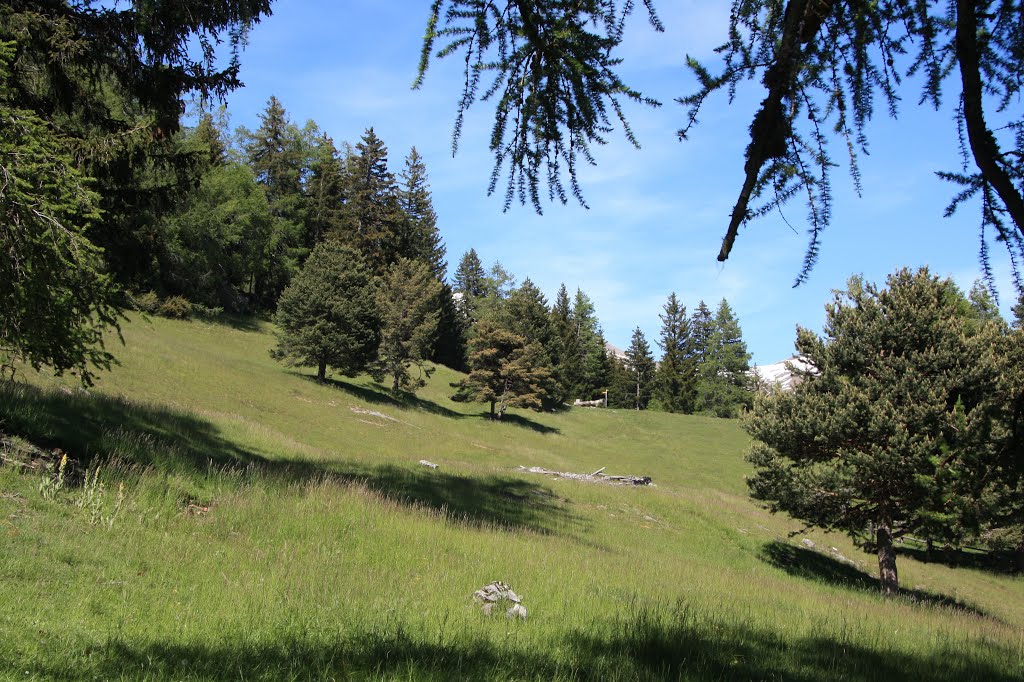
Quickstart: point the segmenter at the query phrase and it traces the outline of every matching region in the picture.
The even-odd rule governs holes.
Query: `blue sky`
[[[707,103],[700,125],[683,144],[674,133],[684,123],[685,110],[673,100],[695,89],[684,63],[686,53],[707,60],[725,32],[728,4],[681,0],[658,3],[666,33],[653,32],[639,10],[622,48],[624,81],[665,104],[657,109],[627,105],[627,115],[643,147],[637,151],[618,133],[594,153],[599,164],[580,173],[589,211],[574,203],[545,205],[542,217],[518,204],[503,214],[501,196],[485,196],[493,160],[487,149],[493,111],[484,103],[469,112],[457,157],[451,155],[451,131],[462,78],[458,58],[432,64],[423,89],[412,91],[429,4],[428,0],[278,1],[273,14],[254,29],[242,59],[243,87],[227,99],[232,126],[255,127],[269,95],[277,95],[296,124],[312,119],[338,142],[355,142],[370,125],[389,147],[391,167],[396,173],[413,145],[425,159],[451,270],[466,250],[474,247],[486,265],[499,261],[519,280],[529,277],[552,299],[562,281],[573,291],[578,287],[591,296],[608,340],[623,348],[638,325],[654,346],[660,323],[657,315],[672,290],[691,311],[702,298],[713,308],[724,296],[735,310],[755,363],[770,363],[792,355],[796,324],[820,331],[826,303],[854,272],[876,282],[900,266],[929,266],[936,274],[953,276],[966,290],[978,276],[978,210],[968,205],[950,220],[941,216],[954,188],[935,177],[934,171],[959,169],[952,112],[917,107],[918,90],[906,90],[898,122],[886,117],[884,106],[869,125],[870,155],[862,157],[863,197],[857,198],[844,167],[835,170],[834,221],[824,237],[819,261],[806,284],[792,289],[806,246],[804,206],[795,202],[784,211],[792,228],[776,215],[755,222],[742,231],[729,260],[722,265],[715,260],[740,183],[749,122],[763,94],[758,83],[748,83],[731,107],[721,97]],[[993,251],[1004,314],[1014,296],[1006,255]]]

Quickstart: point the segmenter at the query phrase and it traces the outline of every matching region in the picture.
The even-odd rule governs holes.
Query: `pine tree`
[[[396,393],[403,388],[414,391],[423,385],[432,372],[427,363],[433,350],[439,319],[437,300],[443,287],[434,277],[428,264],[422,261],[402,258],[388,268],[375,298],[381,320],[381,339],[378,355],[373,371],[375,380],[383,381],[385,377],[391,377],[391,392]],[[419,370],[415,378],[410,371],[413,366]]]
[[[279,328],[277,345],[271,352],[272,356],[290,366],[311,366],[317,368],[317,379],[324,382],[328,366],[348,377],[366,370],[375,358],[380,339],[380,322],[371,275],[357,252],[332,241],[326,241],[316,246],[297,275],[281,295],[273,321]]]
[[[704,370],[712,343],[711,339],[716,328],[714,318],[705,302],[701,300],[690,319],[693,355],[699,372],[703,380]]]
[[[741,409],[750,405],[752,396],[748,388],[748,376],[750,356],[742,336],[738,321],[725,298],[721,300],[712,324],[712,331],[703,363],[698,366],[699,381],[698,386],[698,405],[700,409],[721,417],[736,417]]]
[[[458,301],[467,329],[475,318],[478,300],[485,294],[485,284],[486,272],[474,248],[470,248],[461,258],[454,276],[453,290],[458,296]]]
[[[325,134],[317,142],[309,172],[309,178],[306,188],[305,238],[304,245],[307,249],[311,249],[330,235],[336,235],[341,231],[345,201],[345,179],[343,162],[331,138]]]
[[[656,395],[663,410],[671,412],[693,413],[696,400],[696,362],[692,355],[692,345],[689,320],[686,316],[686,308],[681,305],[673,291],[669,297],[663,309],[665,314],[661,315],[662,325],[659,344],[663,351],[663,355],[657,371],[657,382]]]
[[[976,503],[974,495],[965,495],[986,471],[992,431],[991,396],[998,393],[998,332],[993,324],[978,332],[969,315],[965,299],[952,282],[934,277],[927,271],[902,270],[890,276],[884,289],[852,277],[845,292],[838,292],[826,311],[825,338],[798,328],[797,349],[813,368],[791,392],[777,392],[757,401],[747,427],[756,441],[749,458],[757,471],[748,481],[753,496],[813,526],[847,531],[859,544],[872,546],[877,550],[881,588],[889,596],[899,591],[894,540],[908,534],[945,533],[944,541],[956,541]]]
[[[521,336],[499,326],[487,319],[478,324],[477,334],[470,343],[469,365],[470,373],[466,378],[456,384],[457,391],[452,400],[485,402],[490,404],[490,419],[502,419],[508,407],[525,407],[538,410],[542,408],[545,391],[544,387],[549,378],[549,371],[539,364],[539,359],[542,352],[538,344],[528,342]]]
[[[292,276],[301,258],[302,234],[305,221],[305,198],[302,180],[307,158],[301,132],[288,118],[285,109],[276,97],[271,96],[260,118],[261,126],[254,132],[241,127],[238,132],[246,159],[258,182],[264,189],[271,214],[275,218],[272,235],[263,243],[263,265],[253,285],[253,298],[255,306],[260,309],[271,309]]]
[[[558,403],[573,401],[575,388],[581,383],[583,372],[579,339],[573,320],[573,308],[564,282],[560,287],[551,310],[551,325],[554,336],[551,347],[551,357],[556,393],[555,398]]]
[[[447,272],[446,249],[437,226],[437,217],[433,207],[425,163],[414,146],[405,160],[405,166],[400,177],[398,200],[399,209],[404,213],[404,221],[398,247],[400,254],[406,258],[422,260],[429,265],[432,273],[437,281],[443,282]]]
[[[630,347],[625,351],[626,357],[624,365],[628,373],[631,386],[634,389],[631,396],[632,400],[632,407],[638,410],[646,409],[653,393],[653,386],[656,370],[656,364],[647,341],[641,329],[637,327],[633,332]]]
[[[95,369],[108,369],[114,357],[103,348],[104,331],[117,328],[118,291],[104,271],[102,252],[86,237],[90,224],[98,218],[99,196],[89,189],[89,179],[76,168],[70,153],[74,143],[31,111],[15,106],[9,81],[16,48],[14,43],[0,41],[0,176],[4,177],[0,187],[0,273],[0,380],[7,373],[13,376],[16,361],[25,363],[37,370],[46,365],[59,375],[68,370],[78,375],[82,382],[90,385]]]
[[[362,253],[372,271],[379,275],[400,256],[400,237],[404,219],[399,203],[399,191],[394,176],[388,169],[388,150],[372,127],[367,129],[356,147],[356,154],[350,157],[346,174],[346,189],[347,201],[343,215],[342,239]]]

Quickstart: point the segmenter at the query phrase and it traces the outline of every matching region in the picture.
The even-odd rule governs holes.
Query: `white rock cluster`
[[[482,610],[485,615],[491,615],[500,602],[510,602],[511,606],[506,611],[506,619],[518,618],[525,621],[527,617],[527,608],[521,604],[522,600],[507,583],[495,581],[488,584],[473,594],[473,600],[483,604]]]

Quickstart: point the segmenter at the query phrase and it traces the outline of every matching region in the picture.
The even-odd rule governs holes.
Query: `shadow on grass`
[[[566,504],[550,488],[517,478],[500,476],[476,477],[463,476],[417,466],[409,469],[393,465],[382,465],[361,467],[343,464],[330,472],[344,481],[358,483],[391,500],[406,505],[424,507],[443,513],[453,521],[481,527],[488,526],[513,530],[519,529],[548,534],[556,529],[580,525],[582,520],[570,512]]]
[[[354,384],[333,378],[329,378],[322,384],[342,391],[367,403],[403,408],[422,410],[434,414],[451,418],[464,418],[469,416],[458,412],[432,401],[419,397],[412,393],[405,391],[394,394],[385,386],[376,384],[362,385]],[[292,375],[317,383],[316,377],[292,371]]]
[[[966,568],[989,571],[994,573],[1011,574],[1017,572],[1015,552],[1009,551],[988,551],[935,548],[932,552],[928,552],[924,545],[916,546],[908,543],[896,547],[897,555],[911,557],[923,563],[934,563],[956,568]]]
[[[221,436],[213,424],[195,415],[163,407],[72,389],[45,390],[29,385],[0,382],[0,431],[23,437],[39,447],[62,449],[79,462],[86,465],[97,457],[114,457],[144,465],[151,465],[170,470],[204,470],[210,465],[246,464],[264,460],[259,453],[243,448]]]
[[[580,522],[550,489],[515,477],[467,477],[410,464],[409,468],[393,465],[365,465],[347,462],[282,461],[267,459],[262,453],[244,448],[221,436],[217,426],[195,415],[163,407],[77,391],[46,391],[30,385],[0,383],[0,430],[47,449],[59,448],[86,467],[95,458],[114,458],[163,470],[205,475],[211,464],[220,467],[247,467],[248,474],[284,484],[331,480],[344,484],[357,483],[399,504],[436,510],[456,522],[545,533]]]
[[[570,628],[564,636],[552,635],[546,647],[538,647],[529,636],[522,646],[514,635],[496,644],[485,633],[493,624],[480,621],[481,634],[470,633],[446,637],[437,634],[411,635],[398,624],[368,631],[316,636],[267,633],[266,640],[232,641],[232,631],[222,633],[227,642],[174,642],[136,643],[115,637],[94,646],[83,647],[87,653],[78,660],[61,660],[51,667],[34,661],[18,668],[47,679],[79,680],[145,677],[149,679],[395,679],[442,680],[523,679],[607,681],[624,680],[787,680],[797,682],[838,679],[856,682],[874,680],[926,680],[938,682],[1007,682],[1020,679],[1019,653],[990,642],[950,642],[919,653],[898,650],[888,641],[878,641],[877,648],[831,637],[787,638],[740,623],[690,618],[685,609],[660,609]]]
[[[876,592],[881,591],[878,578],[865,572],[854,566],[817,551],[780,542],[775,541],[766,544],[762,549],[761,558],[766,562],[785,571],[791,575],[819,582],[863,591]],[[979,616],[992,617],[987,613],[974,606],[945,595],[914,589],[900,588],[901,596],[911,601],[927,605],[960,610]]]
[[[340,390],[367,403],[402,408],[416,409],[452,419],[474,419],[478,418],[489,419],[489,412],[485,411],[476,415],[458,412],[435,402],[420,397],[406,391],[394,395],[386,386],[374,384],[359,385],[332,378],[325,379],[324,385]],[[522,415],[506,413],[500,423],[510,424],[544,434],[560,433],[559,429],[536,422]],[[292,371],[292,375],[316,383],[316,377]]]

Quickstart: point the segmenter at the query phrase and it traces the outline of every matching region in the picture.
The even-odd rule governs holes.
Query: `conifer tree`
[[[867,3],[756,0],[733,2],[713,67],[687,56],[686,62],[698,84],[697,91],[678,100],[688,108],[679,137],[684,140],[716,93],[726,91],[729,104],[748,82],[767,91],[746,101],[759,103],[751,114],[742,178],[717,259],[727,260],[741,226],[795,198],[806,201],[810,238],[798,283],[804,280],[816,260],[822,234],[832,217],[832,142],[848,157],[853,183],[860,188],[857,154],[867,150],[867,123],[879,108],[896,117],[901,99],[939,108],[944,96],[960,103],[945,143],[962,151],[962,166],[939,174],[956,188],[947,215],[969,200],[981,208],[981,261],[989,282],[993,278],[988,256],[990,239],[1006,248],[1019,285],[1018,265],[1024,255],[1024,166],[1018,162],[1024,152],[1021,112],[1007,113],[1006,104],[1021,96],[1024,73],[1019,2],[918,1],[888,0]],[[629,142],[640,146],[624,114],[625,101],[657,105],[621,80],[619,52],[635,2],[562,3],[551,0],[483,3],[472,0],[435,0],[428,20],[417,83],[422,83],[436,45],[436,58],[453,57],[464,62],[464,77],[452,142],[458,142],[467,110],[480,99],[495,103],[491,148],[495,159],[489,191],[506,177],[505,204],[528,201],[539,211],[543,196],[565,203],[570,193],[584,202],[576,173],[618,119]],[[663,30],[652,0],[643,2],[653,28]],[[919,96],[906,92],[920,86]]]
[[[641,329],[638,327],[633,330],[630,347],[625,351],[626,357],[623,367],[627,370],[632,390],[632,407],[637,410],[646,409],[653,393],[653,386],[656,370],[656,364],[647,341]]]
[[[241,127],[238,133],[246,159],[258,182],[264,189],[271,214],[275,219],[271,235],[263,244],[263,263],[253,287],[253,297],[256,308],[271,309],[290,279],[301,259],[305,216],[305,202],[303,179],[307,161],[305,145],[301,131],[289,120],[282,103],[272,95],[260,116],[261,126],[253,132]]]
[[[433,370],[426,365],[432,353],[439,319],[437,300],[443,286],[435,279],[427,262],[401,258],[387,270],[376,296],[377,309],[381,318],[381,341],[373,371],[375,380],[383,381],[385,377],[391,377],[391,392],[396,393],[402,388],[414,390],[423,386]],[[416,377],[410,371],[414,366],[419,371]]]
[[[963,295],[950,280],[941,280],[925,270],[902,270],[890,276],[884,289],[851,277],[846,291],[838,292],[826,309],[825,338],[798,328],[796,349],[813,369],[802,374],[803,381],[790,392],[777,392],[757,401],[747,428],[756,441],[749,456],[757,472],[747,481],[754,497],[813,526],[846,531],[859,543],[877,551],[881,589],[889,596],[899,591],[894,541],[907,534],[947,533],[943,540],[955,542],[966,527],[965,513],[977,507],[972,495],[963,494],[978,482],[977,473],[986,471],[993,423],[990,398],[998,392],[997,326],[988,324],[981,330],[971,321]]]
[[[310,249],[331,235],[337,236],[341,230],[345,200],[345,186],[344,165],[331,137],[325,134],[317,140],[312,159],[306,190],[305,236],[304,247]]]
[[[482,320],[478,326],[477,333],[470,343],[469,365],[470,373],[466,378],[456,384],[457,391],[452,400],[490,403],[490,419],[502,419],[508,407],[525,407],[538,410],[542,407],[549,371],[538,362],[542,352],[539,344],[529,343],[521,336],[501,327],[489,320]]]
[[[554,336],[551,355],[553,371],[557,393],[556,400],[561,403],[572,401],[575,388],[581,381],[582,373],[580,343],[573,320],[573,308],[564,282],[558,290],[551,312],[552,331]]]
[[[89,241],[86,230],[98,217],[99,196],[89,188],[89,179],[77,169],[70,152],[74,143],[34,113],[16,106],[9,82],[15,51],[14,43],[0,41],[0,177],[0,281],[0,379],[13,374],[16,360],[38,369],[47,365],[58,375],[71,370],[86,384],[91,384],[95,369],[108,369],[114,357],[102,347],[104,331],[117,328],[117,290],[104,270],[102,251]]]
[[[333,241],[326,241],[316,246],[297,275],[281,295],[273,321],[279,328],[277,345],[270,353],[289,366],[309,366],[317,368],[317,379],[324,382],[328,366],[346,376],[352,376],[366,370],[375,358],[380,339],[380,321],[375,302],[375,291],[371,276],[358,253]]]
[[[692,354],[692,344],[689,321],[686,315],[686,307],[681,305],[673,291],[663,308],[664,314],[659,316],[662,322],[659,344],[663,352],[662,358],[657,371],[657,382],[656,395],[663,410],[671,412],[692,413],[695,407],[696,395],[696,364]]]
[[[427,175],[426,165],[414,146],[405,160],[405,165],[400,177],[398,196],[398,205],[404,216],[398,247],[401,255],[407,258],[422,260],[428,264],[436,280],[443,283],[447,272],[446,249],[437,226],[437,217],[433,207]]]
[[[471,248],[462,255],[454,276],[453,290],[458,296],[459,308],[462,314],[467,330],[475,319],[479,300],[485,293],[485,286],[486,272],[475,250]]]
[[[714,318],[710,310],[703,300],[700,300],[690,320],[693,356],[700,374],[704,374],[704,366],[708,359],[709,352],[712,344],[711,338],[716,328]]]
[[[709,412],[720,417],[736,417],[740,410],[750,404],[752,395],[748,389],[748,377],[750,354],[743,339],[738,321],[726,299],[722,299],[716,312],[703,363],[698,366],[698,409]]]
[[[347,201],[343,215],[342,239],[361,252],[375,274],[382,274],[388,265],[396,261],[400,254],[400,237],[404,220],[398,198],[399,193],[395,178],[388,168],[388,149],[372,128],[366,130],[356,148],[356,153],[350,157],[346,173],[346,189]]]

